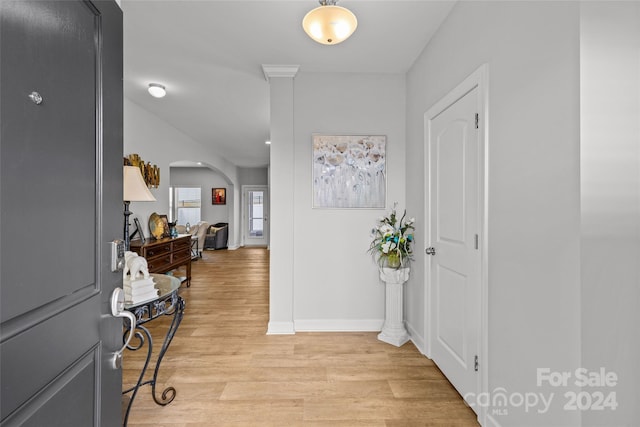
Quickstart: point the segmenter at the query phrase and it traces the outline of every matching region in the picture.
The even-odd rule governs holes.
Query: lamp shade
[[[312,39],[321,44],[330,45],[338,44],[351,36],[357,28],[357,18],[349,9],[331,4],[324,4],[307,13],[303,20],[302,25],[304,30]]]
[[[148,188],[142,176],[140,169],[134,166],[124,166],[123,185],[123,201],[157,201]]]

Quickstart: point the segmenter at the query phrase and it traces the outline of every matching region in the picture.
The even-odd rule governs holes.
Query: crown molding
[[[278,77],[289,78],[294,78],[299,70],[300,65],[271,65],[263,64],[262,67],[265,78],[268,82],[270,78]]]

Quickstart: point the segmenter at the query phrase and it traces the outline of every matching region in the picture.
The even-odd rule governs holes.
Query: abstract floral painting
[[[385,208],[386,196],[386,136],[376,135],[313,135],[312,139],[313,147],[313,208]]]

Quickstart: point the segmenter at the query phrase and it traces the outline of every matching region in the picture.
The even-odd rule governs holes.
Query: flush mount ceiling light
[[[166,91],[165,86],[162,85],[157,83],[150,83],[148,86],[148,91],[153,97],[160,98],[164,97],[166,95]]]
[[[356,17],[350,10],[336,5],[337,0],[319,0],[320,6],[307,13],[303,20],[302,25],[306,33],[314,40],[319,43],[327,45],[332,45],[340,43],[350,37],[357,28],[357,21]]]

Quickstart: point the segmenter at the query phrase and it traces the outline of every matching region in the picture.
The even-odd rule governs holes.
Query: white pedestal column
[[[403,284],[409,279],[409,268],[394,269],[388,268],[382,268],[380,272],[380,278],[385,282],[386,290],[385,315],[385,320],[382,331],[378,336],[379,340],[393,345],[399,347],[409,341],[409,336],[405,328],[403,320]]]
[[[263,65],[263,70],[270,86],[270,135],[271,141],[270,150],[269,186],[270,204],[270,232],[269,307],[270,315],[267,334],[294,334],[293,309],[293,295],[294,287],[293,280],[294,238],[293,234],[294,210],[293,198],[294,190],[294,124],[294,78],[298,70],[298,65]]]

